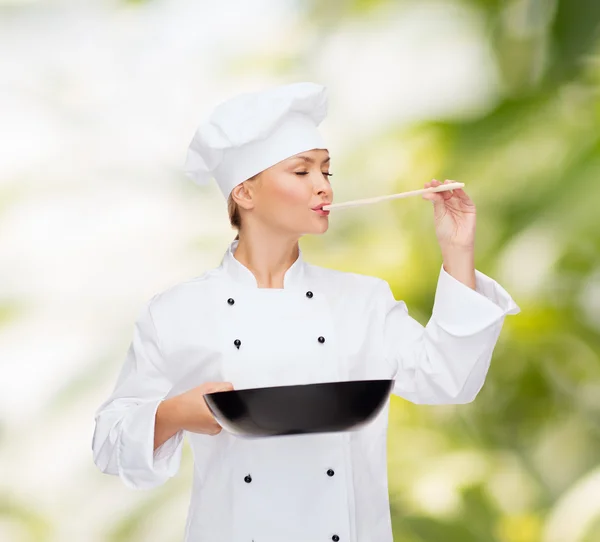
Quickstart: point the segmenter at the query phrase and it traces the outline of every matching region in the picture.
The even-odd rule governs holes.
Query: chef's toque
[[[209,116],[197,129],[189,146],[184,167],[185,172],[196,184],[204,185],[214,178],[226,199],[235,186],[273,165],[303,151],[327,148],[317,127],[327,114],[327,100],[326,87],[310,82],[300,82],[274,87],[263,91],[242,93],[217,105]]]

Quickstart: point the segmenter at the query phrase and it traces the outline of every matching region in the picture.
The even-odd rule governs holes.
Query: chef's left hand
[[[453,249],[474,250],[476,219],[476,209],[473,202],[462,188],[452,190],[422,194],[422,198],[433,202],[435,229],[438,241],[443,254]],[[434,179],[430,182],[426,183],[423,187],[438,186],[444,183]],[[446,180],[445,184],[455,181]]]

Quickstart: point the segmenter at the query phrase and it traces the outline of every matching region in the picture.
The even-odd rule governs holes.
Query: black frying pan
[[[357,380],[311,384],[269,387],[216,392],[203,395],[218,423],[227,431],[241,437],[259,437],[355,430],[370,422],[383,408],[392,390],[394,380]]]

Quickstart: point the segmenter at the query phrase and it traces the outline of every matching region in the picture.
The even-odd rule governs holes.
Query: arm
[[[178,405],[179,397],[177,396],[161,401],[156,412],[153,450],[155,451],[167,441],[178,433],[182,429]]]
[[[128,487],[145,489],[157,486],[176,474],[179,468],[182,450],[183,430],[178,428],[164,406],[157,412],[162,401],[170,390],[171,383],[162,370],[163,361],[158,338],[150,309],[154,296],[140,313],[135,325],[133,339],[128,350],[125,361],[112,394],[96,411],[92,448],[94,462],[102,472],[119,476]],[[158,415],[158,437],[155,441],[155,424]]]
[[[154,439],[154,449],[157,449],[179,431],[184,430],[196,433],[210,435],[218,435],[222,429],[210,410],[204,398],[205,394],[216,392],[234,390],[231,382],[205,382],[180,394],[164,400],[160,403],[156,412]]]
[[[498,283],[475,269],[475,285],[474,289],[455,278],[446,271],[442,264],[439,275],[432,315],[427,325],[423,326],[408,314],[406,303],[395,299],[387,282],[381,281],[378,292],[378,305],[383,322],[383,342],[386,360],[391,367],[395,380],[394,393],[414,403],[427,404],[459,404],[473,401],[483,385],[497,340],[506,314],[518,314],[520,310],[511,297]]]

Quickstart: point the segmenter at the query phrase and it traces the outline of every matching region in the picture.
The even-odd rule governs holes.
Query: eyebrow
[[[300,159],[306,162],[310,163],[314,163],[316,161],[312,158],[307,156],[302,155],[300,156],[295,157],[295,159]],[[328,157],[322,161],[321,164],[324,164],[330,161],[330,157]]]

